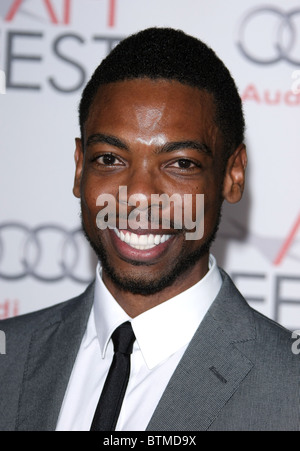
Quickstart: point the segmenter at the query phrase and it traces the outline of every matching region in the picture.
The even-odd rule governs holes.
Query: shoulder
[[[287,378],[290,372],[299,375],[300,373],[300,351],[297,347],[299,341],[297,341],[297,335],[293,332],[255,310],[251,309],[255,324],[256,330],[256,353],[260,358],[265,367],[272,362],[271,367],[275,365],[281,367]]]
[[[218,326],[223,341],[229,349],[234,350],[234,356],[242,357],[240,362],[247,362],[246,368],[251,368],[243,382],[228,405],[226,411],[226,415],[221,415],[218,422],[213,427],[225,430],[299,430],[299,394],[300,370],[299,351],[292,332],[257,311],[250,306],[236,287],[228,275],[222,272],[223,285],[218,297],[212,309],[211,315]],[[234,362],[227,358],[228,362],[236,366],[238,361]],[[246,410],[247,416],[243,415]]]
[[[294,336],[292,332],[284,327],[256,310],[250,306],[233,282],[228,274],[221,270],[223,281],[223,285],[214,309],[214,315],[224,324],[229,325],[231,334],[233,338],[232,342],[239,343],[250,341],[255,341],[260,344],[261,349],[273,350],[275,349],[284,348],[288,350],[288,354],[294,356],[291,351],[294,340]]]
[[[262,334],[263,335],[269,336],[274,334],[282,339],[286,340],[290,340],[292,337],[292,332],[286,328],[253,308],[249,307],[251,310],[257,327],[257,331],[258,335]]]
[[[22,315],[0,321],[0,330],[13,338],[15,336],[22,336],[25,338],[27,334],[31,335],[36,330],[46,327],[64,318],[63,317],[76,309],[78,305],[84,302],[90,303],[92,297],[94,292],[94,284],[91,284],[85,291],[85,292],[75,297],[63,302],[54,305],[50,307]]]

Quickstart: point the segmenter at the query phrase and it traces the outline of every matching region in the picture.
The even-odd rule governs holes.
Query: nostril
[[[128,205],[131,206],[135,207],[139,210],[144,211],[142,210],[147,210],[149,207],[148,198],[145,194],[141,193],[135,193],[130,196],[128,200]]]
[[[142,192],[137,192],[139,191],[134,192],[131,190],[132,194],[128,193],[128,187],[126,186],[120,186],[119,191],[117,196],[117,200],[120,205],[125,205],[129,207],[134,207],[141,211],[146,210],[148,209],[151,204],[151,192],[147,195]]]

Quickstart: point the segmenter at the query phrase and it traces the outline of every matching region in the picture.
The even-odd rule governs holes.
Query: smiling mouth
[[[113,229],[114,232],[120,240],[128,245],[134,249],[139,250],[148,250],[153,249],[158,246],[166,242],[172,238],[172,235],[162,234],[147,234],[139,235],[132,232],[126,231],[121,231],[117,229]]]

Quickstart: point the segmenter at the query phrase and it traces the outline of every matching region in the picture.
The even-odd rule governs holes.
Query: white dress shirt
[[[164,391],[169,381],[195,333],[218,293],[222,284],[222,279],[214,257],[210,255],[210,269],[205,277],[195,285],[184,292],[133,319],[128,316],[109,292],[102,280],[100,266],[97,267],[94,303],[86,329],[69,382],[61,410],[56,431],[89,431],[100,395],[113,358],[113,347],[111,335],[118,326],[127,321],[131,321],[136,338],[131,359],[131,368],[130,377],[116,429],[118,431],[142,431],[146,429]]]

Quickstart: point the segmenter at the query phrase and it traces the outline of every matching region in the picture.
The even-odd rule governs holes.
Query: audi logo
[[[21,223],[12,222],[8,223],[0,224],[0,278],[9,281],[14,281],[30,277],[42,282],[54,283],[66,279],[70,279],[78,283],[87,284],[91,282],[95,269],[95,259],[85,239],[81,227],[70,231],[60,225],[52,224],[39,226],[35,228],[31,228]]]
[[[272,65],[284,61],[296,66],[300,66],[300,60],[295,56],[300,54],[300,28],[299,23],[300,9],[294,9],[288,12],[285,12],[278,8],[274,7],[260,7],[250,12],[243,20],[239,29],[238,48],[245,57],[252,62],[259,65]]]

